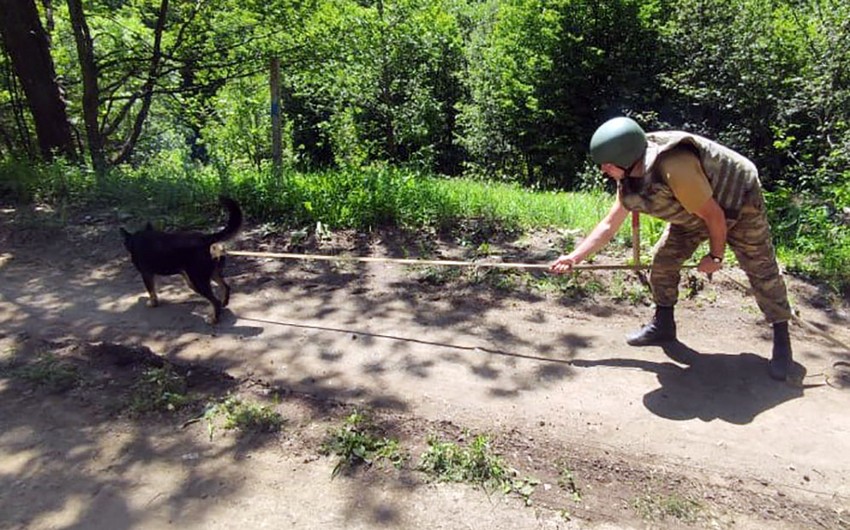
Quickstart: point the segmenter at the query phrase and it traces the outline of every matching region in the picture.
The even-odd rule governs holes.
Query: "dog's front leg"
[[[149,295],[149,299],[147,303],[148,307],[157,307],[159,304],[157,294],[156,292],[155,277],[153,274],[146,274],[142,273],[142,278],[147,291]]]

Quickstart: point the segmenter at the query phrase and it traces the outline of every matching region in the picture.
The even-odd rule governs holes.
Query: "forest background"
[[[751,157],[760,168],[780,258],[789,270],[815,278],[846,294],[850,287],[850,2],[834,0],[267,0],[0,0],[0,199],[9,203],[46,203],[58,208],[121,205],[143,217],[143,206],[198,220],[218,192],[238,196],[254,221],[327,228],[445,227],[471,216],[508,227],[591,226],[610,203],[610,189],[587,159],[587,143],[595,127],[611,116],[631,115],[648,130],[676,128],[711,137]],[[592,215],[572,207],[592,200]]]

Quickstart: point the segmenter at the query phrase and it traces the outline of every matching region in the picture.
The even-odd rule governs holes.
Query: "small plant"
[[[421,269],[421,271],[416,275],[419,282],[435,286],[444,285],[458,279],[462,274],[461,267],[428,266]]]
[[[587,275],[580,272],[579,273],[560,275],[551,275],[542,280],[539,285],[549,285],[544,290],[554,290],[564,296],[569,298],[576,299],[590,298],[595,294],[604,291],[604,286],[593,274]]]
[[[647,290],[638,282],[630,282],[622,272],[616,272],[612,277],[609,289],[612,298],[617,301],[626,301],[635,306],[647,303]]]
[[[493,268],[475,268],[469,272],[469,280],[472,285],[485,285],[499,290],[508,291],[514,289],[517,284],[515,275],[510,271]]]
[[[581,502],[582,498],[581,491],[578,487],[571,469],[566,464],[562,464],[560,469],[558,481],[558,486],[572,496],[573,501],[577,502]]]
[[[452,442],[440,441],[433,437],[428,440],[428,448],[421,458],[418,469],[440,481],[453,482],[467,482],[481,487],[487,491],[500,490],[504,493],[515,493],[524,499],[526,505],[531,505],[531,497],[539,481],[533,478],[518,478],[516,470],[507,466],[500,457],[492,452],[488,437],[478,434],[466,448]]]
[[[341,458],[333,469],[332,476],[336,476],[345,469],[350,469],[362,464],[371,465],[375,460],[384,459],[388,460],[398,469],[406,459],[401,451],[397,440],[383,437],[371,420],[365,414],[355,411],[347,417],[343,425],[339,428],[330,432],[321,449],[323,455],[333,454]]]
[[[510,479],[514,473],[502,461],[500,457],[491,452],[488,438],[483,435],[477,435],[468,447],[463,447],[453,442],[443,442],[432,437],[428,441],[428,449],[422,456],[418,469],[442,481],[453,482],[468,482],[482,486],[486,489],[510,489]]]
[[[54,355],[48,353],[39,356],[33,362],[11,368],[7,371],[11,376],[19,378],[27,382],[42,386],[54,392],[62,392],[74,387],[80,382],[80,376],[75,366],[57,359]]]
[[[229,396],[221,402],[209,404],[203,416],[207,423],[210,439],[212,440],[218,419],[222,416],[221,427],[226,430],[238,430],[242,432],[274,432],[279,431],[283,423],[283,419],[281,415],[270,407],[250,402],[245,402],[233,396]]]
[[[660,495],[649,493],[634,500],[632,506],[635,510],[644,520],[651,521],[663,520],[669,517],[685,523],[693,523],[698,521],[702,508],[700,504],[692,500],[676,494],[666,495]]]
[[[694,299],[705,287],[705,280],[694,274],[687,274],[684,281],[685,285],[683,296],[687,299]]]
[[[157,411],[162,412],[172,412],[183,407],[192,401],[186,393],[187,384],[185,378],[176,372],[171,365],[166,363],[162,368],[150,368],[144,371],[133,387],[130,402],[130,409],[137,413],[144,413]]]
[[[485,242],[480,243],[474,253],[475,258],[489,257],[493,252],[491,244],[485,241]]]

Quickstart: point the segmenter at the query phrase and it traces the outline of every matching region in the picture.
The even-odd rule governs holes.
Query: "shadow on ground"
[[[750,424],[759,414],[785,403],[803,396],[805,387],[797,382],[777,382],[768,376],[766,359],[755,354],[746,352],[735,355],[718,353],[701,353],[678,341],[663,346],[663,350],[672,362],[656,362],[637,359],[617,358],[597,360],[576,360],[571,363],[576,367],[592,367],[637,368],[656,375],[660,386],[645,395],[643,401],[646,408],[659,417],[679,421],[697,419],[704,421],[719,420],[738,425]],[[805,369],[796,363],[792,371],[794,381],[802,381],[805,376]]]

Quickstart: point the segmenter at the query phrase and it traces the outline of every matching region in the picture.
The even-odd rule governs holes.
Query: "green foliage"
[[[296,136],[310,143],[295,142],[296,149],[307,159],[316,160],[328,141],[332,144],[333,161],[341,167],[355,167],[378,160],[415,164],[430,170],[451,170],[457,163],[453,140],[454,106],[461,94],[457,75],[462,67],[459,23],[451,8],[455,2],[447,0],[399,0],[370,3],[336,0],[321,3],[305,28],[315,57],[287,79],[291,100],[284,109],[299,128],[299,123],[314,123],[315,130],[296,132]]]
[[[633,509],[644,519],[648,521],[662,521],[671,518],[678,522],[692,524],[699,520],[703,508],[698,502],[676,494],[666,495],[649,493],[636,499],[632,503]]]
[[[171,365],[165,364],[162,368],[147,368],[140,376],[132,388],[129,403],[130,410],[135,413],[164,412],[173,412],[192,402],[191,397],[187,395],[187,387],[185,377],[176,372]]]
[[[501,458],[492,452],[488,437],[479,434],[465,447],[452,442],[440,441],[435,438],[428,439],[428,448],[421,457],[418,469],[430,475],[434,476],[437,480],[451,482],[469,482],[483,487],[490,490],[509,488],[513,471],[505,465]]]
[[[68,202],[79,202],[94,192],[95,182],[93,172],[59,159],[51,163],[36,163],[15,158],[0,159],[0,200],[15,203],[37,203],[60,204]]]
[[[337,455],[339,459],[332,472],[334,477],[343,471],[348,470],[363,464],[370,465],[377,460],[385,459],[392,463],[397,468],[401,466],[406,458],[400,448],[397,440],[385,437],[367,415],[361,412],[353,412],[345,420],[342,426],[329,432],[321,448],[322,455]]]
[[[639,282],[631,278],[625,273],[618,271],[613,274],[609,287],[609,290],[614,300],[621,301],[626,301],[632,305],[644,305],[648,303],[650,298],[648,289]]]
[[[13,159],[0,160],[0,200],[9,202],[34,201],[64,205],[112,208],[132,226],[151,220],[158,228],[208,226],[210,218],[223,215],[216,199],[221,192],[232,195],[242,203],[250,222],[302,229],[304,235],[320,226],[324,229],[354,228],[364,230],[392,226],[413,230],[433,229],[456,234],[483,255],[493,235],[539,228],[569,229],[559,251],[566,252],[573,247],[579,234],[587,234],[609,209],[612,197],[600,191],[570,193],[532,190],[513,184],[466,179],[436,177],[399,167],[374,166],[360,170],[351,169],[302,173],[288,170],[278,178],[267,165],[259,171],[249,168],[223,172],[162,153],[154,163],[136,167],[123,166],[113,170],[96,183],[91,173],[63,163],[30,165]],[[779,255],[791,270],[828,282],[836,291],[850,287],[847,265],[849,254],[850,179],[844,174],[842,182],[823,193],[795,192],[785,187],[767,195],[768,208]],[[598,283],[571,275],[537,280],[540,289],[559,291],[570,297],[589,296],[601,289]],[[641,215],[641,251],[645,254],[660,238],[666,223]],[[613,241],[619,249],[631,246],[630,223],[625,223]],[[453,279],[438,271],[425,272],[423,278],[438,283]],[[516,279],[498,273],[491,278],[499,285],[512,285]],[[638,292],[620,294],[637,302]]]
[[[561,463],[559,467],[558,486],[563,490],[569,494],[574,502],[581,502],[582,498],[581,490],[578,486],[574,475],[571,469],[567,465],[566,463]]]
[[[850,213],[845,210],[848,206],[838,210],[831,201],[826,201],[810,193],[795,193],[785,188],[781,188],[775,192],[767,195],[768,209],[774,236],[778,244],[778,253],[790,270],[810,276],[826,282],[838,291],[850,288],[850,270],[847,266],[850,261]],[[845,200],[840,197],[850,189],[850,185],[833,190],[840,201]]]
[[[80,384],[80,375],[75,366],[49,353],[43,353],[32,361],[21,365],[11,364],[4,366],[0,366],[0,373],[43,387],[52,392],[63,392]]]
[[[604,3],[580,0],[512,0],[481,2],[475,16],[480,20],[471,33],[467,47],[468,71],[464,79],[470,98],[461,106],[462,144],[469,153],[472,170],[489,176],[519,181],[525,184],[573,188],[579,183],[573,175],[584,167],[587,142],[593,130],[607,113],[620,112],[639,96],[654,97],[656,83],[652,73],[657,62],[656,37],[650,28],[649,11],[641,7],[644,2],[625,0]]]
[[[219,424],[224,430],[237,430],[242,433],[255,432],[263,432],[267,433],[279,431],[284,422],[283,417],[278,412],[267,406],[252,402],[246,402],[234,396],[229,396],[222,401],[208,404],[203,416],[207,423],[209,435],[211,441],[216,428]]]
[[[428,439],[428,448],[421,456],[417,469],[439,481],[448,482],[461,482],[470,483],[483,488],[487,491],[501,491],[505,493],[515,493],[525,499],[526,504],[531,504],[531,496],[539,481],[532,478],[517,478],[517,471],[506,465],[501,457],[493,452],[488,436],[478,434],[465,446],[450,441],[441,441],[434,437]]]

